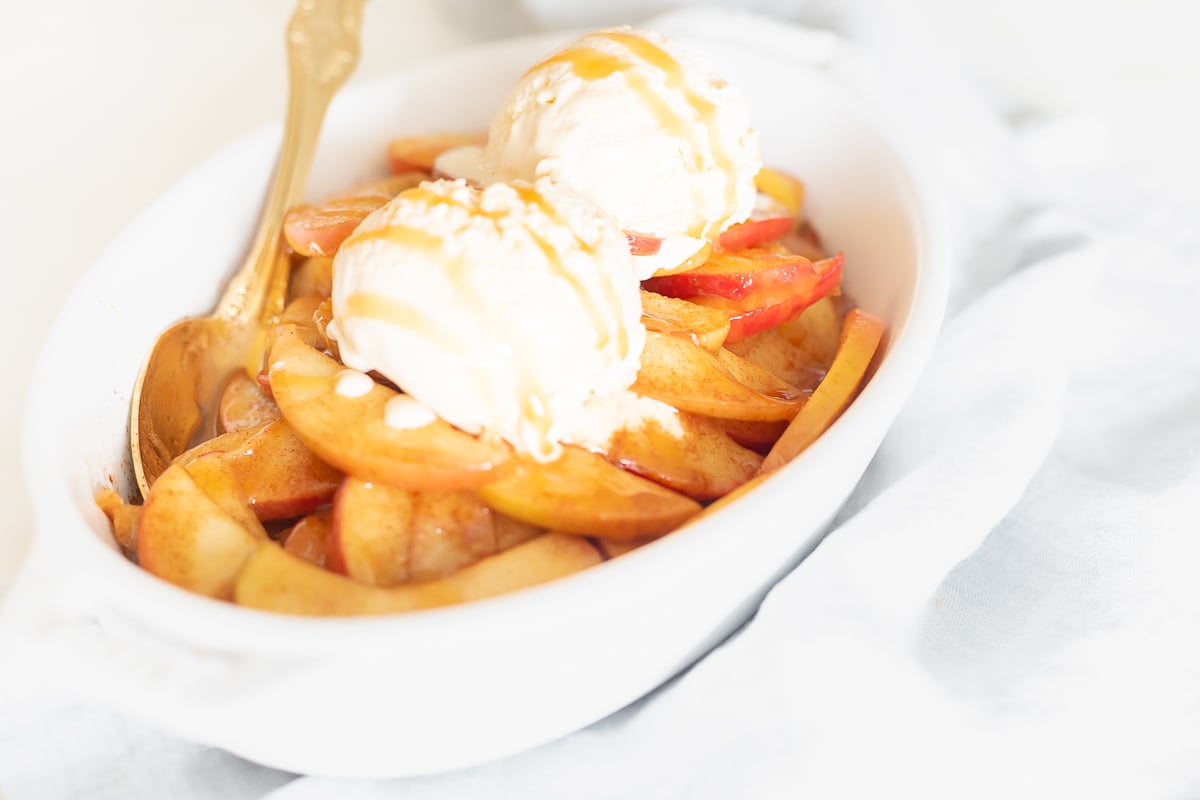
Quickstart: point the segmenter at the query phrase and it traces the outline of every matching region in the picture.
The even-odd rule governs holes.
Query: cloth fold
[[[1200,242],[1195,209],[1135,190],[1110,162],[1104,132],[1085,118],[1006,121],[983,96],[943,65],[902,17],[866,2],[816,9],[836,27],[818,32],[735,12],[691,9],[650,24],[669,33],[699,31],[806,60],[860,94],[919,143],[942,182],[957,253],[949,316],[932,362],[862,481],[821,545],[771,592],[752,621],[696,666],[649,697],[573,736],[512,758],[456,773],[404,781],[350,782],[302,777],[269,794],[276,800],[327,798],[661,797],[665,798],[878,797],[883,796],[1165,798],[1200,796],[1200,593],[1196,503],[1200,484],[1200,319],[1190,307],[1200,288]],[[248,794],[275,785],[281,777],[249,766],[213,764]],[[0,791],[8,798],[32,796],[30,781],[12,788],[0,770]],[[0,743],[15,736],[0,723]]]

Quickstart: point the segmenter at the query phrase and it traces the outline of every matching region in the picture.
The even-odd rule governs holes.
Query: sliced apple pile
[[[365,217],[435,172],[435,162],[447,149],[480,142],[482,137],[449,134],[396,139],[388,149],[394,175],[289,211],[283,233],[294,254],[286,305],[263,329],[245,372],[233,375],[224,386],[209,438],[178,457],[153,484],[143,506],[127,505],[110,489],[95,496],[123,549],[152,573],[189,591],[284,613],[331,615],[396,613],[482,599],[556,579],[636,549],[746,492],[809,445],[842,413],[862,385],[883,333],[879,321],[856,309],[843,316],[839,290],[843,257],[827,257],[803,214],[804,184],[787,174],[764,168],[755,179],[760,196],[753,215],[681,259],[664,259],[662,248],[681,244],[627,231],[630,252],[679,264],[641,283],[642,323],[648,332],[633,393],[667,404],[675,422],[647,420],[585,447],[564,445],[559,459],[543,464],[492,438],[468,434],[441,420],[409,428],[388,424],[388,404],[408,400],[382,376],[348,370],[340,361],[337,341],[330,336],[334,255]]]
[[[260,609],[286,613],[329,616],[395,613],[450,605],[492,597],[553,580],[582,570],[601,562],[601,555],[586,539],[550,532],[467,567],[444,579],[387,588],[367,585],[317,567],[273,544],[263,544],[248,560],[238,576],[233,596],[236,603]]]
[[[506,446],[484,442],[439,420],[419,428],[401,429],[386,425],[385,406],[398,392],[375,383],[366,394],[351,397],[338,393],[339,376],[345,367],[305,343],[292,331],[285,331],[278,337],[270,355],[269,379],[275,400],[301,439],[320,457],[344,471],[366,480],[414,490],[465,489],[487,483],[512,456]]]

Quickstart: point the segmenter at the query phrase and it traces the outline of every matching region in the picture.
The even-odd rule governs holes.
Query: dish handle
[[[0,607],[0,651],[7,654],[0,662],[3,680],[46,689],[57,699],[64,693],[81,700],[97,702],[151,720],[191,719],[200,724],[207,715],[201,708],[219,714],[223,702],[256,690],[267,681],[278,681],[289,668],[271,657],[217,652],[196,647],[148,631],[117,610],[108,600],[100,582],[79,558],[66,557],[50,536],[36,536],[26,559]],[[203,729],[174,732],[203,741]]]

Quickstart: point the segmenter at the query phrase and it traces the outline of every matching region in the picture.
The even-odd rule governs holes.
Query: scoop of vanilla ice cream
[[[557,456],[560,442],[575,439],[582,406],[600,396],[624,391],[635,381],[645,337],[638,284],[625,236],[612,219],[575,194],[548,181],[491,185],[481,190],[460,181],[436,181],[408,190],[366,218],[335,256],[332,297],[336,336],[343,361],[352,368],[378,371],[445,420],[465,430],[499,437],[544,461]]]
[[[722,230],[749,217],[755,202],[754,178],[761,166],[759,142],[740,94],[731,86],[713,75],[706,65],[656,34],[623,28],[591,33],[533,67],[522,77],[491,124],[481,166],[487,180],[550,178],[570,187],[614,216],[622,229],[663,238],[677,234],[713,240]]]

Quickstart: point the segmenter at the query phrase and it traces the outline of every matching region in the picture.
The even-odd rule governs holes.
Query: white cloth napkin
[[[711,10],[672,15],[660,26],[677,33],[695,30],[820,65],[925,143],[931,166],[941,174],[958,255],[949,316],[932,364],[825,543],[771,593],[754,619],[730,641],[658,693],[582,732],[517,757],[458,773],[406,781],[360,783],[303,778],[273,792],[271,798],[678,797],[1005,797],[1174,798],[1200,795],[1200,519],[1200,320],[1190,306],[1200,294],[1198,212],[1143,194],[1109,171],[1103,133],[1086,120],[1032,120],[1015,127],[921,49],[918,35],[876,9],[853,3],[824,9],[838,36]],[[0,715],[0,793],[7,800],[35,797],[252,797],[287,778],[204,748],[173,742],[108,713],[8,705]],[[43,752],[55,737],[71,770],[47,771]]]
[[[464,772],[415,780],[363,784],[305,778],[274,792],[271,798],[679,797],[1192,797],[1200,790],[1200,530],[1200,318],[1192,309],[1200,288],[1200,242],[1192,214],[1160,198],[1139,197],[1106,170],[1104,134],[1085,120],[1039,120],[1012,127],[883,16],[841,17],[842,27],[862,50],[851,50],[835,37],[734,14],[699,10],[670,18],[660,26],[677,32],[691,29],[821,64],[921,139],[941,176],[955,234],[957,264],[950,314],[932,364],[829,537],[799,568],[778,585],[745,629],[670,686],[587,730],[529,753]]]

